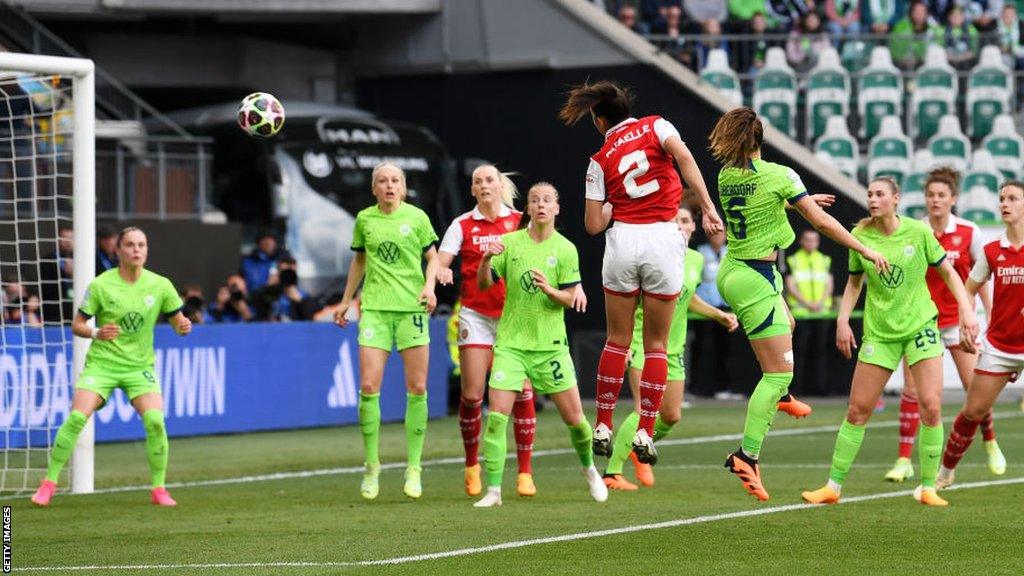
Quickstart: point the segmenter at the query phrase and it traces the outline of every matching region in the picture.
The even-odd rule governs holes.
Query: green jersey
[[[794,203],[808,192],[797,173],[785,166],[761,160],[753,160],[749,167],[742,169],[730,167],[720,171],[718,177],[718,192],[726,217],[729,256],[738,260],[763,259],[779,248],[786,248],[794,241],[795,235],[785,211],[785,202]]]
[[[496,346],[530,351],[541,350],[555,350],[567,347],[567,341],[563,307],[553,301],[539,289],[533,281],[530,271],[537,270],[544,274],[549,284],[564,289],[578,284],[581,280],[577,250],[571,242],[558,232],[554,232],[551,237],[539,243],[532,239],[527,230],[519,230],[503,236],[504,251],[491,259],[493,276],[506,279],[506,296],[496,335]]]
[[[671,356],[682,354],[685,346],[687,331],[687,317],[689,304],[693,297],[697,286],[701,282],[704,264],[704,256],[695,250],[687,248],[684,263],[684,273],[682,289],[678,300],[670,329],[666,353]],[[636,309],[632,347],[642,351],[643,308],[641,303]]]
[[[425,282],[422,263],[422,254],[435,244],[438,238],[425,212],[410,204],[404,202],[393,212],[385,215],[376,204],[358,212],[351,246],[354,251],[366,253],[366,270],[361,302],[361,309],[402,312],[421,312],[425,309],[418,299]]]
[[[175,313],[183,307],[182,301],[169,279],[144,269],[136,282],[128,283],[121,276],[118,268],[112,268],[98,276],[90,283],[78,312],[88,318],[95,317],[97,328],[109,324],[116,324],[120,330],[119,336],[113,340],[96,340],[92,342],[86,357],[86,366],[102,369],[121,370],[151,367],[155,363],[154,340],[154,328],[161,314]]]
[[[867,289],[864,312],[864,339],[882,342],[902,341],[912,336],[927,322],[937,316],[938,312],[929,292],[925,278],[928,266],[939,266],[947,256],[928,224],[906,217],[900,217],[898,229],[888,236],[874,227],[856,227],[852,232],[855,237],[868,247],[882,254],[890,262],[890,272],[879,274],[871,262],[852,249],[849,253],[849,270],[851,274],[865,274]]]

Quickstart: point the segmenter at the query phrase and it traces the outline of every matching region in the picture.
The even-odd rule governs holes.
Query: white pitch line
[[[109,571],[237,569],[235,568],[320,568],[395,565],[466,556],[539,545],[583,540],[625,534],[759,516],[784,512],[823,507],[819,505],[800,503],[726,513],[685,518],[649,524],[625,526],[618,528],[507,542],[484,546],[376,560],[337,562],[297,562],[176,564],[113,565],[61,566],[35,566],[13,568],[19,572],[104,570]],[[945,491],[962,490],[1024,483],[1024,477],[1011,478],[960,484],[949,487]],[[913,489],[842,498],[840,505],[913,495]]]
[[[166,484],[166,488],[188,488],[251,483],[267,481],[349,474],[362,474],[365,468],[361,466],[322,469],[276,473],[260,475],[170,483]],[[715,442],[742,440],[743,434],[739,433],[663,440],[658,442],[658,447],[691,445]],[[840,426],[834,425],[804,427],[772,431],[769,437],[794,436],[838,431]],[[64,493],[59,497],[96,495],[150,490],[151,485],[134,485],[98,489],[88,494]],[[456,464],[465,461],[461,456],[428,460],[421,463],[422,467]],[[549,449],[533,451],[533,457],[573,454],[573,449]],[[1008,419],[1024,417],[1024,412],[1005,412],[992,415],[997,419]],[[895,420],[870,424],[872,429],[899,427],[899,422]],[[382,470],[405,469],[405,461],[380,465]],[[26,493],[0,496],[0,501],[26,498]],[[942,420],[947,423],[952,422],[955,417],[947,417]],[[516,454],[510,453],[506,458],[510,460],[516,458]]]

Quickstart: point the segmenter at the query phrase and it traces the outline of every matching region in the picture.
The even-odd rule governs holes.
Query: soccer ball
[[[285,117],[284,108],[278,99],[269,93],[255,92],[243,98],[240,105],[237,118],[239,127],[249,136],[267,138],[274,136],[280,131],[284,123]]]

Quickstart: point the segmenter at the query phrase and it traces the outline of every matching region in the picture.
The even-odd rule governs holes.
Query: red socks
[[[899,458],[910,458],[912,454],[912,450],[918,431],[920,424],[920,418],[918,401],[903,394],[900,401],[899,422]]]
[[[984,442],[994,441],[996,437],[994,429],[994,424],[992,411],[989,411],[981,422],[981,428]]]
[[[613,415],[623,381],[630,349],[607,340],[598,364],[596,405],[597,409],[597,423],[606,425],[609,429],[613,428]]]
[[[532,467],[531,462],[536,426],[536,413],[533,390],[527,387],[522,393],[518,394],[513,407],[513,424],[517,450],[518,468],[519,473],[525,473],[532,474]]]
[[[954,422],[953,428],[950,434],[943,457],[943,466],[948,469],[954,469],[964,454],[971,444],[981,422],[968,420],[961,411]]]
[[[662,350],[645,351],[645,361],[641,376],[640,387],[640,411],[639,428],[643,429],[653,438],[653,427],[659,412],[666,385],[668,365],[666,352]]]
[[[471,401],[462,396],[459,411],[459,421],[465,453],[465,466],[470,467],[478,464],[478,454],[481,425],[482,400]]]

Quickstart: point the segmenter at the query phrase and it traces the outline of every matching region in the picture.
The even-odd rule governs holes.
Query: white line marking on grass
[[[507,542],[484,546],[376,560],[337,562],[303,562],[160,564],[130,565],[47,566],[17,567],[13,571],[26,572],[51,571],[81,571],[94,570],[119,571],[208,569],[267,568],[320,568],[395,565],[466,556],[546,544],[584,540],[624,534],[766,515],[797,510],[804,510],[824,506],[801,503],[710,515],[706,515],[641,525],[626,526],[618,528]],[[1024,483],[1024,477],[1011,478],[960,484],[949,487],[945,491],[962,490]],[[913,489],[842,498],[841,505],[913,495]]]
[[[251,483],[268,481],[336,475],[359,474],[365,470],[362,466],[345,467],[277,473],[239,477],[170,483],[166,484],[166,488],[188,488]],[[742,440],[743,434],[739,433],[664,440],[657,443],[659,447],[691,445],[717,442]],[[827,426],[805,427],[771,431],[769,437],[795,436],[820,433],[836,432],[840,429],[836,424]],[[151,490],[151,485],[136,485],[98,489],[88,494],[64,493],[59,497],[108,494]],[[423,467],[457,464],[464,462],[464,457],[450,457],[428,460],[421,463]],[[534,451],[533,457],[574,454],[573,449],[550,449]],[[898,419],[871,424],[872,429],[899,427]],[[1024,417],[1024,412],[1005,412],[992,415],[997,419],[1008,419]],[[405,461],[380,465],[382,470],[404,469],[406,465]],[[25,493],[0,496],[0,501],[26,498]],[[506,458],[510,460],[516,458],[516,453],[510,453]],[[953,421],[955,417],[947,417],[942,420],[947,423]]]

